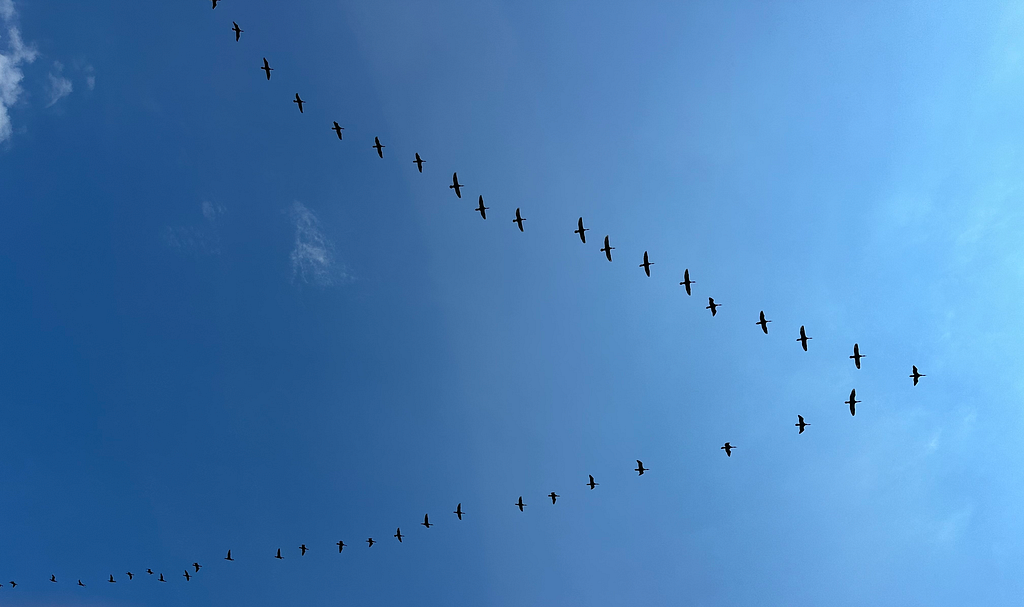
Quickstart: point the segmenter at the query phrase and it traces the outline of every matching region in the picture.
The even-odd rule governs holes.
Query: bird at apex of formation
[[[642,476],[646,471],[649,471],[649,468],[645,468],[641,460],[636,460],[637,464],[638,467],[633,470],[638,472],[638,476]]]
[[[794,426],[799,428],[798,434],[802,434],[804,431],[806,426],[809,426],[810,424],[805,422],[802,415],[798,415],[798,422]]]
[[[343,140],[343,133],[344,127],[341,127],[337,121],[333,121],[333,127],[330,128],[338,135],[339,140]]]
[[[521,216],[520,208],[517,207],[516,212],[516,218],[512,221],[517,224],[521,232],[524,231],[523,227],[523,223],[526,219]]]
[[[197,574],[202,567],[198,562],[194,562],[192,565],[194,568]]]
[[[480,195],[479,200],[478,207],[474,210],[480,213],[482,219],[486,220],[486,211],[489,207],[484,206],[484,201],[482,195]]]
[[[55,583],[58,581],[55,579],[55,575],[51,575],[50,581],[54,583]]]
[[[298,104],[298,108],[300,112],[300,113],[304,113],[303,110],[303,104],[305,103],[300,97],[298,93],[296,93],[293,102]]]
[[[158,582],[166,582],[166,581],[162,573],[159,574]]]
[[[615,249],[615,247],[611,247],[609,243],[609,237],[607,234],[604,238],[604,246],[599,250],[604,253],[606,257],[609,262],[613,261],[612,260],[612,256],[611,251]]]
[[[574,233],[578,234],[581,240],[581,242],[585,244],[586,242],[585,232],[590,230],[584,227],[583,218],[579,216],[577,230],[574,231]]]
[[[725,451],[728,457],[731,457],[731,451],[737,447],[731,445],[730,442],[725,442],[723,446],[719,448]]]
[[[866,355],[861,354],[859,348],[859,344],[855,342],[854,346],[853,353],[849,358],[854,360],[857,369],[861,369],[861,358],[866,357]]]
[[[343,541],[339,541],[335,544],[339,547],[339,553],[341,553],[346,545]]]
[[[425,513],[424,517],[424,521],[420,524],[425,527],[429,529],[432,525],[429,521],[429,515]]]
[[[240,38],[240,34],[245,31],[241,29],[240,29],[237,23],[233,21],[233,25],[232,30],[235,34],[236,42],[238,42]]]
[[[768,329],[767,324],[773,321],[766,319],[763,309],[760,313],[760,319],[754,324],[760,325],[765,335],[769,333]]]
[[[453,180],[452,185],[448,185],[450,189],[454,189],[456,194],[458,198],[461,198],[461,189],[465,185],[458,182],[457,172],[453,172]]]
[[[524,511],[524,507],[528,505],[523,502],[522,496],[520,496],[517,503],[515,504],[520,510],[522,512]]]
[[[111,573],[109,576],[108,583],[116,583],[116,580],[115,580],[113,575]]]
[[[268,60],[264,56],[263,61],[263,65],[260,69],[264,70],[266,74],[266,79],[269,81],[271,78],[271,73],[269,73],[275,69],[269,66]]]
[[[183,576],[186,580],[187,582],[190,581],[191,577],[191,574],[186,570],[184,570]]]
[[[802,324],[800,330],[800,337],[796,341],[801,342],[802,347],[805,352],[807,351],[807,341],[812,339],[814,339],[806,335],[805,328]]]
[[[921,374],[915,364],[912,367],[912,373],[909,377],[913,379],[913,384],[915,387],[918,383],[920,378],[926,376],[925,374]]]
[[[304,556],[305,554],[308,549],[305,544],[301,544],[299,548],[300,550],[300,556]]]
[[[225,558],[223,559],[228,561],[232,561],[234,560],[231,555],[231,550],[229,549]]]
[[[684,286],[687,294],[689,297],[691,294],[691,285],[696,284],[695,281],[691,281],[689,275],[688,269],[684,269],[684,280],[678,284]]]
[[[128,577],[130,581],[133,579],[134,575],[132,572],[129,571],[125,573]]]
[[[376,543],[371,536],[368,538],[367,538],[366,542],[368,545],[368,547],[372,547],[373,544]]]
[[[420,173],[422,173],[422,166],[425,161],[422,159],[418,153],[415,153],[415,158],[413,162],[413,163],[417,165],[418,171]]]
[[[401,544],[403,541],[403,535],[400,531],[400,527],[396,529],[396,534],[392,537],[396,537]]]
[[[375,137],[375,143],[372,147],[377,150],[378,156],[383,159],[383,151],[382,151],[385,146],[381,144],[378,137]]]
[[[597,485],[598,487],[599,483],[596,483],[594,478],[592,475],[588,475],[589,477],[589,481],[587,484],[590,488],[592,491]]]
[[[281,549],[279,548],[277,551],[275,558],[278,559],[283,559],[283,557],[281,553]]]
[[[559,495],[552,491],[552,492],[548,494],[548,496],[551,500],[553,505],[555,504],[558,497],[560,497]]]
[[[849,400],[844,402],[849,405],[851,416],[855,416],[855,405],[863,401],[856,400],[856,389],[852,389],[850,395]]]
[[[711,310],[712,316],[716,316],[717,312],[717,307],[719,307],[723,304],[716,303],[712,297],[708,297],[709,305],[705,308]]]
[[[461,520],[464,513],[461,508],[461,503],[457,504],[457,509],[453,513],[457,515],[458,519]]]
[[[650,277],[650,266],[654,265],[654,263],[649,261],[648,251],[645,251],[643,257],[643,263],[638,266],[643,268],[647,276]]]

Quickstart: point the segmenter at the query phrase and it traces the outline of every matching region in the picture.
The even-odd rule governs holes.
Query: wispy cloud
[[[289,209],[290,214],[295,226],[295,244],[290,256],[292,264],[293,280],[299,278],[304,282],[328,287],[345,276],[344,271],[338,269],[335,261],[333,244],[324,234],[316,214],[297,200]]]
[[[73,89],[71,81],[62,75],[63,69],[63,65],[58,61],[54,61],[54,70],[49,73],[49,83],[48,92],[50,99],[46,107],[51,107],[62,98],[70,94]]]
[[[204,201],[201,206],[201,211],[207,223],[189,226],[167,227],[163,232],[164,241],[172,248],[186,254],[197,256],[207,254],[215,255],[220,253],[220,240],[216,225],[217,218],[225,213],[226,209],[222,205]]]
[[[96,83],[95,70],[92,65],[88,65],[84,68],[86,83],[89,90],[94,90]]]
[[[36,51],[23,43],[16,21],[17,14],[12,0],[0,0],[0,18],[6,31],[6,49],[0,52],[0,142],[7,140],[13,132],[9,109],[12,105],[16,103],[22,92],[21,83],[24,75],[21,69],[21,64],[33,62],[37,55]]]

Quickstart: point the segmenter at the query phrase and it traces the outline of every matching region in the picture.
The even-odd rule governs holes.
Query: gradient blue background
[[[1024,11],[1021,2],[649,2],[220,2],[22,2],[12,22],[39,56],[24,64],[23,94],[9,109],[14,132],[0,150],[0,598],[6,605],[1020,605],[1024,592]],[[75,91],[47,108],[47,82],[57,60]],[[298,240],[328,246],[330,262],[292,266]],[[467,188],[461,201],[446,187],[456,169]],[[585,246],[571,233],[580,214],[591,229]],[[853,419],[843,402],[853,387],[863,401]],[[814,339],[805,354],[794,340],[802,323]],[[597,250],[605,233],[616,248],[612,265]],[[689,299],[678,284],[686,267],[697,282]],[[867,356],[859,372],[848,358],[856,341]],[[180,575],[196,559],[207,566],[187,584]],[[767,337],[753,324],[762,308],[773,322]],[[649,279],[636,267],[646,249],[655,263]],[[472,210],[480,193],[491,209],[485,222]],[[913,363],[928,375],[915,389],[907,376]],[[725,305],[714,319],[704,308],[709,294]],[[163,571],[168,584],[123,572]],[[269,83],[258,68],[265,55],[276,70]],[[510,221],[517,206],[527,219],[523,234]],[[308,103],[301,116],[290,101],[298,91]],[[727,439],[739,447],[731,459],[717,448]],[[387,147],[382,161],[370,147],[376,135]],[[334,119],[347,128],[341,143],[329,129]],[[229,29],[234,19],[246,31],[238,44]],[[420,175],[411,162],[415,151],[427,161]],[[813,425],[797,436],[797,413]],[[636,478],[637,457],[652,470]],[[437,526],[418,527],[426,511]]]

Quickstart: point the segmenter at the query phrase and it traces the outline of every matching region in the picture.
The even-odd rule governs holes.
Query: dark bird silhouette
[[[400,527],[396,529],[396,534],[392,537],[396,537],[401,544],[403,541],[403,536],[400,531]]]
[[[638,266],[643,268],[647,276],[650,277],[650,266],[655,264],[649,261],[648,252],[645,250],[643,258],[644,259],[643,263]]]
[[[373,544],[376,543],[373,539],[372,537],[371,537],[366,540],[368,547],[372,547]]]
[[[233,30],[236,38],[236,42],[238,42],[240,38],[240,34],[245,31],[241,29],[240,29],[237,23],[233,22],[232,32]]]
[[[691,281],[689,275],[688,269],[684,269],[684,280],[681,282],[679,284],[685,287],[686,292],[689,297],[691,294],[691,285],[696,283],[695,281]]]
[[[304,113],[303,110],[303,104],[305,103],[301,98],[297,92],[295,95],[295,100],[294,98],[293,103],[297,103],[300,113]]]
[[[79,586],[85,587],[85,584],[79,579],[77,583],[78,587]]]
[[[459,503],[457,507],[456,511],[452,512],[456,514],[459,520],[462,520],[462,517],[464,513],[461,508],[461,503]]]
[[[798,434],[803,434],[805,427],[811,425],[804,421],[803,415],[798,415],[798,423],[794,425],[799,428]]]
[[[343,541],[340,541],[335,544],[339,547],[339,553],[342,553],[343,549],[346,545]]]
[[[215,9],[220,0],[212,0],[212,9]]]
[[[918,382],[921,377],[925,377],[927,375],[919,373],[918,368],[916,366],[912,366],[912,373],[909,377],[913,379],[913,385],[916,386]]]
[[[116,581],[113,576],[112,573],[109,577],[108,582],[111,583],[116,583]]]
[[[578,234],[582,242],[585,244],[586,242],[585,232],[590,230],[584,227],[583,219],[581,216],[578,220],[578,228],[573,232]]]
[[[429,529],[432,525],[433,524],[429,523],[429,518],[428,514],[424,514],[424,521],[420,524],[423,526]]]
[[[233,561],[234,560],[231,555],[231,551],[230,548],[227,552],[227,554],[224,560],[231,561]]]
[[[850,406],[851,417],[855,415],[855,405],[863,401],[856,400],[856,389],[852,389],[850,395],[849,400],[844,402]]]
[[[731,457],[731,451],[737,447],[731,445],[730,442],[726,442],[720,449],[725,450],[728,457]]]
[[[717,313],[717,308],[723,304],[716,303],[712,297],[708,297],[709,305],[705,307],[711,311],[713,318]]]
[[[452,185],[449,186],[450,189],[454,189],[456,194],[458,198],[461,198],[461,188],[464,186],[458,182],[457,172],[453,172],[453,180]]]
[[[857,369],[861,369],[861,358],[866,357],[866,355],[862,355],[859,350],[859,344],[855,343],[853,351],[853,355],[849,357],[854,360]]]
[[[299,548],[300,548],[300,556],[304,556],[307,550],[308,550],[305,544],[301,544]]]
[[[190,581],[191,577],[191,574],[186,570],[184,570],[183,576],[186,580],[187,582]]]
[[[379,157],[383,159],[383,151],[382,151],[385,146],[380,143],[378,137],[375,137],[375,143],[372,147],[376,149]]]
[[[415,153],[415,159],[413,162],[417,165],[418,169],[419,172],[422,173],[422,166],[425,161],[422,159],[418,153]]]
[[[609,243],[609,237],[607,234],[604,239],[604,247],[599,250],[605,253],[607,259],[610,263],[612,260],[612,256],[611,251],[615,249],[615,247],[611,247]]]
[[[283,559],[283,557],[281,553],[281,549],[279,548],[277,551],[275,558],[278,559]]]
[[[523,222],[526,219],[521,217],[520,208],[517,207],[516,212],[516,218],[512,221],[517,224],[521,232],[524,232],[523,226]]]
[[[343,133],[344,127],[340,127],[339,123],[337,121],[333,121],[333,127],[331,128],[338,136],[339,140],[343,140]]]
[[[554,504],[555,504],[558,497],[561,497],[554,492],[551,492],[548,496],[551,500],[553,505]]]
[[[266,58],[264,56],[263,61],[263,65],[260,69],[264,70],[266,74],[266,77],[268,81],[271,79],[271,73],[269,73],[275,69],[271,68]]]
[[[130,581],[133,579],[134,575],[132,572],[129,571],[125,573],[128,577]]]
[[[146,571],[148,575],[153,575],[154,573],[152,569],[147,569]]]
[[[520,496],[517,503],[515,504],[520,510],[522,512],[524,511],[524,507],[528,505],[523,502],[522,496]]]
[[[51,575],[50,581],[56,583],[55,575]]]
[[[634,470],[638,472],[638,476],[642,476],[645,472],[649,470],[649,468],[645,468],[641,460],[636,460],[638,467]]]
[[[485,206],[484,207],[484,203],[482,195],[479,195],[479,201],[478,206],[475,210],[480,213],[481,217],[486,220],[486,215],[485,211],[490,208]]]
[[[765,335],[769,334],[767,324],[773,321],[766,319],[763,309],[760,313],[760,317],[759,321],[754,324],[760,325]]]
[[[203,567],[197,562],[195,562],[192,564],[194,568],[196,573],[200,572],[198,571]]]
[[[166,582],[162,573],[159,574],[158,582]]]
[[[594,478],[592,475],[588,475],[589,477],[589,481],[587,484],[590,488],[592,491],[597,485],[598,487],[599,483],[596,483]]]
[[[802,347],[805,352],[807,351],[807,341],[813,339],[807,336],[805,331],[805,327],[802,325],[800,328],[800,337],[796,340],[801,342]]]

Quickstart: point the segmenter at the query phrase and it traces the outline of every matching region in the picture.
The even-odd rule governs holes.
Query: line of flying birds
[[[452,183],[448,186],[460,200],[465,184],[460,183],[457,172],[453,172]],[[853,354],[849,356],[857,369],[861,369],[861,360],[867,356],[860,352],[859,342],[853,345]],[[814,338],[807,335],[805,326],[800,325],[798,339],[804,352],[808,351],[808,342]],[[576,228],[573,233],[578,235],[582,243],[586,244],[586,232],[591,230],[585,227],[583,218],[579,217]],[[609,234],[605,235],[600,250],[609,262],[613,260]],[[856,414],[856,405],[863,401],[857,400],[856,389],[852,389],[846,403],[852,416]],[[691,279],[687,268],[679,285],[684,286],[687,297],[692,295],[691,286],[697,283]],[[186,567],[181,576],[187,583],[204,566],[195,561],[192,565],[192,573]],[[759,320],[754,323],[759,326],[765,335],[769,334],[768,324],[772,322],[762,310],[759,314]],[[640,265],[647,277],[651,277],[651,266],[655,265],[650,259],[648,251],[643,252],[643,261]],[[479,195],[476,210],[485,221],[490,207],[485,206],[483,196]],[[708,296],[708,305],[704,308],[710,311],[713,318],[719,309],[723,304]],[[522,233],[526,219],[521,215],[521,209],[517,207],[513,221]],[[910,376],[915,387],[926,374],[920,373],[917,366],[913,364]],[[275,70],[264,56],[260,69],[264,71],[267,80],[271,80],[271,72]],[[798,435],[804,433],[806,427],[810,425],[802,415],[798,415],[798,421],[794,426],[798,428]],[[384,147],[378,137],[374,137],[373,147],[380,158],[384,158]],[[426,161],[417,152],[413,161],[419,173],[423,173],[423,165]],[[333,121],[332,129],[342,141],[344,128],[337,121]],[[296,104],[300,113],[304,113],[304,101],[297,92],[292,102]],[[737,447],[726,441],[720,448],[729,457]],[[244,31],[233,20],[232,29],[237,43]],[[636,460],[637,467],[633,470],[640,476],[649,471],[640,460]],[[523,501],[523,495],[513,505],[523,513],[528,504]],[[162,572],[158,574],[151,569],[146,569],[145,574],[157,575],[157,582],[167,582]],[[428,529],[436,524],[430,522],[429,514],[425,514],[420,525]],[[393,536],[401,544],[406,536],[399,526]],[[590,480],[585,484],[592,490],[599,486],[593,475],[588,475]],[[459,503],[453,512],[459,520],[463,519],[462,503]],[[553,491],[547,495],[553,506],[561,496]],[[300,556],[305,556],[309,549],[304,543],[298,547]],[[335,543],[340,554],[347,545],[342,539]],[[380,542],[369,536],[364,542],[370,547]],[[280,560],[286,558],[279,547],[273,558]],[[224,561],[234,561],[231,550],[227,550]],[[136,576],[133,572],[125,572],[129,582]],[[105,582],[118,583],[112,573]],[[51,575],[49,581],[57,584],[56,575]],[[220,0],[212,0],[212,8],[216,8]],[[77,586],[86,587],[85,583],[78,579]],[[13,588],[19,585],[11,580],[9,584]]]

